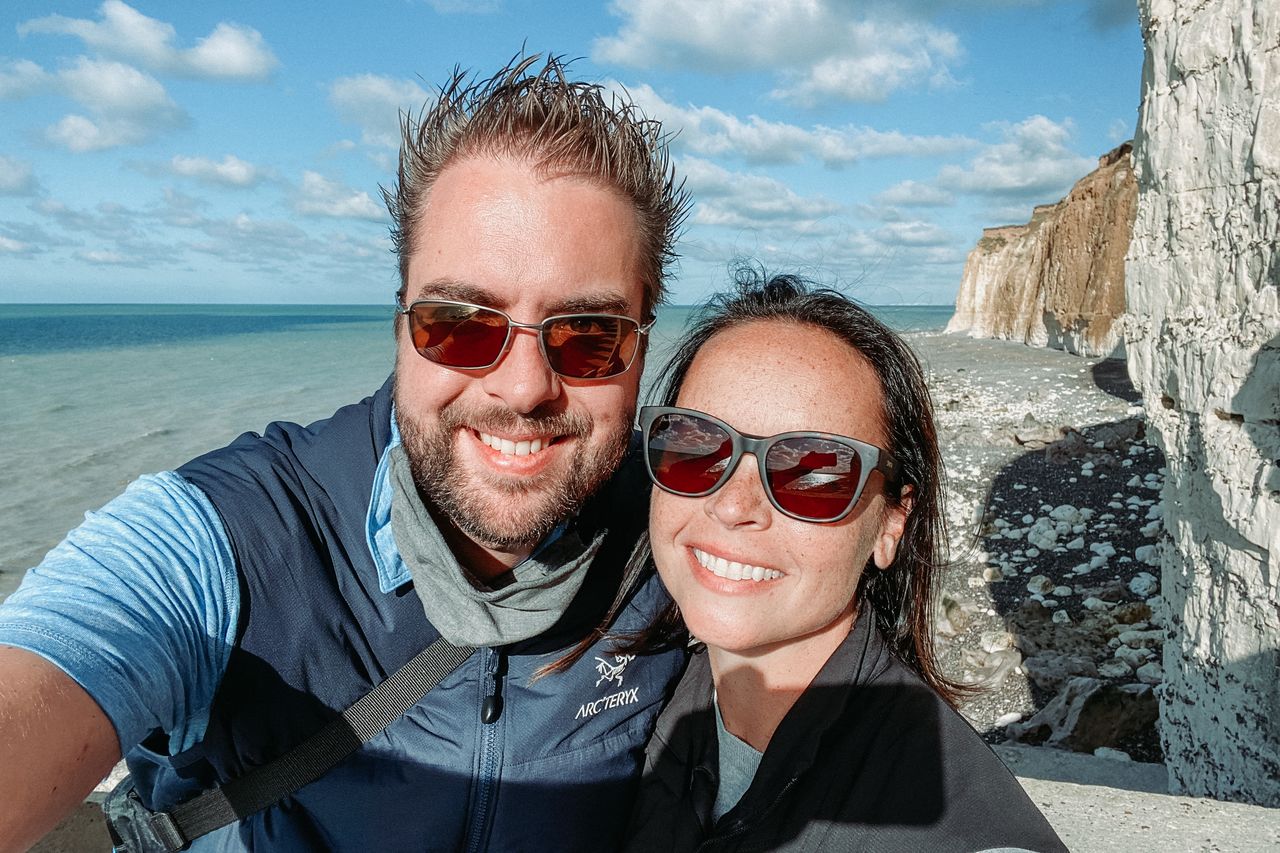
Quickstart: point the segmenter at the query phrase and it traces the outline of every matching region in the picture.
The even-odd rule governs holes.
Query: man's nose
[[[502,401],[511,411],[521,414],[528,414],[546,402],[556,399],[562,391],[559,378],[550,368],[541,350],[538,329],[513,327],[507,348],[496,365],[485,373],[481,384],[487,394]]]

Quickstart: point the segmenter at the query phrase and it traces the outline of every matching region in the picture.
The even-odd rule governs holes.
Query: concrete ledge
[[[113,849],[101,811],[100,802],[94,801],[86,801],[52,831],[31,848],[32,853],[108,853]]]
[[[1003,745],[994,748],[1071,850],[1104,853],[1190,853],[1194,851],[1231,851],[1237,853],[1280,850],[1280,809],[1171,795],[1167,792],[1167,773],[1163,765],[1128,762],[1044,748]]]
[[[1096,757],[1092,755],[1056,749],[1013,744],[1000,744],[992,748],[1012,772],[1023,781],[1069,782],[1079,785],[1092,785],[1137,792],[1168,794],[1168,775],[1165,765]]]

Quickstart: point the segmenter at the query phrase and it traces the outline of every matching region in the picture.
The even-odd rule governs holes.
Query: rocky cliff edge
[[[1057,204],[1037,206],[1028,224],[988,228],[968,256],[954,314],[946,331],[966,333],[970,336],[1012,340],[1089,356],[1123,355],[1123,344],[1116,321],[1125,310],[1124,269],[1136,208],[1137,186],[1131,162],[1132,143],[1126,143],[1100,157],[1098,168],[1080,180]]]

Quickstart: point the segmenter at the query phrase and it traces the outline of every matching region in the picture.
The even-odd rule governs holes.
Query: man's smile
[[[528,438],[513,439],[496,436],[476,429],[477,435],[482,443],[504,455],[524,456],[540,452],[545,447],[549,447],[557,436],[547,435]]]

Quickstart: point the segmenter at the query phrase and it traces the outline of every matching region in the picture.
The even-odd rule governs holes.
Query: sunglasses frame
[[[506,336],[494,359],[487,364],[475,366],[464,366],[450,365],[430,358],[414,347],[420,356],[433,363],[456,370],[485,370],[497,365],[505,355],[511,344],[514,329],[536,330],[541,354],[549,369],[559,377],[577,381],[603,381],[623,375],[630,370],[641,347],[642,341],[637,341],[636,349],[621,370],[604,376],[580,377],[562,373],[553,366],[546,347],[547,325],[558,320],[582,318],[601,318],[625,321],[635,326],[637,335],[643,338],[656,323],[656,318],[645,324],[625,315],[586,312],[552,315],[537,323],[525,323],[517,322],[502,310],[479,304],[447,299],[418,299],[405,306],[397,305],[397,314],[406,315],[410,335],[412,336],[412,313],[415,306],[423,304],[459,306],[491,312],[502,316],[507,322]]]
[[[899,465],[892,455],[878,447],[846,436],[816,431],[790,431],[768,436],[759,436],[741,432],[719,418],[697,410],[671,406],[645,406],[640,409],[638,421],[644,448],[644,464],[650,479],[656,486],[673,495],[696,498],[713,494],[729,481],[746,452],[756,457],[762,488],[771,505],[780,512],[793,519],[818,524],[839,522],[849,515],[858,504],[872,471],[881,471],[890,484],[897,478]],[[818,438],[850,447],[860,459],[861,469],[858,483],[847,505],[838,516],[816,519],[797,514],[780,505],[772,489],[766,464],[769,449],[779,441],[794,438]],[[677,491],[661,483],[653,470],[649,449],[650,429],[659,417],[673,414],[703,419],[725,431],[731,438],[731,454],[726,468],[710,488],[696,493]]]

